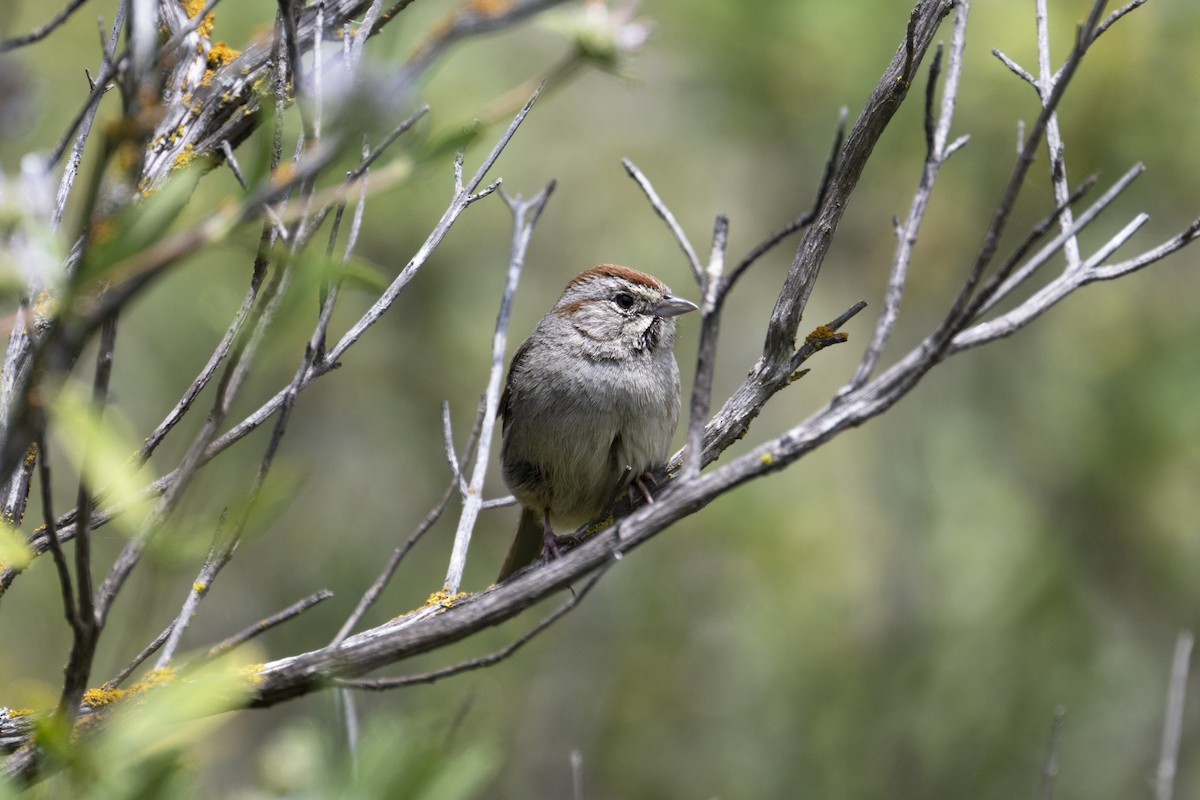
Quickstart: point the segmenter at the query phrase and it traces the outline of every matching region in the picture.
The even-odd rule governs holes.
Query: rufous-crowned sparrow
[[[680,409],[680,375],[672,350],[676,315],[697,309],[696,304],[676,296],[657,278],[627,267],[604,264],[577,275],[513,357],[498,411],[504,421],[501,458],[504,481],[523,506],[518,530],[498,580],[502,580],[538,558],[544,547],[549,557],[557,554],[558,539],[551,524],[576,527],[601,512],[618,492],[641,477],[665,461]]]

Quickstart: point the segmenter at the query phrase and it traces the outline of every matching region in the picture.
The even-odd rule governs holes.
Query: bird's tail
[[[523,507],[515,537],[497,579],[497,583],[504,581],[513,574],[536,560],[542,552],[544,540],[544,527],[539,513],[527,507]]]

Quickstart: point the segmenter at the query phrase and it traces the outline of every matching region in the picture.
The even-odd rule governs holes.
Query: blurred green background
[[[620,562],[583,605],[503,665],[434,685],[356,698],[366,729],[361,781],[382,770],[392,796],[570,797],[572,750],[581,755],[584,798],[1031,797],[1038,791],[1054,709],[1065,706],[1056,797],[1147,797],[1156,766],[1171,655],[1178,631],[1200,627],[1200,313],[1196,248],[1116,282],[1089,286],[1012,339],[952,358],[881,419],[832,441],[788,470],[727,495]],[[730,214],[735,258],[811,203],[841,105],[855,115],[903,36],[909,5],[891,0],[759,0],[737,3],[645,2],[655,35],[622,77],[590,70],[543,98],[495,168],[508,191],[531,195],[552,177],[560,182],[534,238],[511,325],[510,353],[576,272],[606,260],[651,271],[687,297],[696,293],[679,250],[618,163],[626,155],[645,171],[703,253],[717,212]],[[262,639],[246,660],[265,660],[326,644],[391,551],[435,502],[446,482],[438,404],[449,399],[460,447],[486,379],[490,336],[508,254],[510,215],[497,197],[470,208],[392,310],[330,375],[302,395],[253,533],[203,605],[186,641],[203,647],[323,586],[336,598]],[[1061,108],[1071,183],[1098,171],[1105,186],[1140,159],[1148,170],[1081,239],[1087,251],[1145,209],[1152,220],[1121,253],[1132,253],[1171,236],[1200,214],[1200,7],[1192,0],[1151,0],[1096,45]],[[1036,98],[989,53],[994,46],[1034,69],[1034,2],[976,0],[971,10],[967,54],[954,131],[972,140],[945,168],[920,237],[900,326],[884,361],[902,354],[939,321],[982,237],[1013,161],[1018,120],[1036,116]],[[803,420],[851,375],[881,303],[894,244],[891,217],[906,213],[923,159],[922,80],[880,143],[842,224],[805,320],[815,326],[863,298],[871,307],[848,326],[852,340],[813,359],[811,374],[770,403],[735,454]],[[498,97],[551,68],[569,46],[545,19],[457,46],[423,79],[417,99],[433,106],[419,133],[392,152],[418,165],[411,179],[370,199],[358,255],[391,277],[423,241],[451,195],[450,160],[422,161],[423,145],[460,128]],[[257,234],[252,229],[189,259],[122,319],[113,390],[133,443],[155,426],[209,355],[245,289]],[[269,710],[234,714],[189,759],[198,796],[321,796],[350,792],[336,701],[328,692]],[[97,683],[119,668],[178,612],[221,509],[247,487],[266,439],[256,434],[204,471],[171,532],[119,600],[98,660]],[[112,16],[111,4],[95,2],[51,40],[6,57],[5,70],[34,88],[5,114],[0,166],[11,177],[22,154],[54,142],[87,91],[82,69],[98,64],[94,15]],[[69,644],[51,564],[42,558],[2,600],[0,664],[0,705],[51,705]],[[718,401],[736,387],[756,357],[775,292],[791,260],[792,241],[758,264],[727,308],[715,380]],[[238,420],[291,377],[316,312],[312,286],[300,287],[230,418]],[[417,605],[442,584],[456,506],[410,556],[368,623],[377,623]],[[452,3],[416,3],[366,48],[374,69],[393,70]],[[476,532],[465,588],[481,589],[493,579],[516,523],[515,509],[485,512]],[[1176,797],[1200,793],[1200,680],[1191,679]],[[273,14],[273,3],[222,3],[214,35],[238,48]],[[534,621],[538,612],[397,671],[420,671],[502,646]],[[1091,3],[1054,0],[1049,7],[1057,63]],[[1048,210],[1047,165],[1041,158],[1008,240]],[[203,179],[192,206],[197,215],[237,189],[224,170]],[[7,1],[5,36],[44,22],[43,3]],[[677,350],[686,385],[692,373],[697,320],[683,318]],[[374,298],[350,288],[332,327],[340,333]],[[175,433],[151,465],[168,470],[201,420]],[[101,558],[119,549],[123,534],[113,525],[97,532]],[[419,783],[426,774],[471,774],[451,790]],[[471,170],[500,131],[491,127],[466,154]]]

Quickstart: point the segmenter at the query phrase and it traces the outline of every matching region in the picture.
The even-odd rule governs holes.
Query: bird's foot
[[[655,476],[651,472],[647,472],[634,478],[629,487],[630,499],[631,503],[636,499],[634,492],[635,488],[647,505],[655,503],[648,484],[652,484],[656,490],[658,487],[658,482]]]
[[[579,544],[580,540],[578,536],[572,534],[568,535],[558,535],[551,531],[544,535],[543,555],[547,562],[556,559],[561,556],[563,548],[570,548]]]

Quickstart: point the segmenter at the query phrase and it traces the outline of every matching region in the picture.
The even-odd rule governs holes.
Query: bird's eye
[[[614,295],[612,299],[621,309],[626,310],[630,309],[634,303],[634,297],[628,293],[622,292]]]

